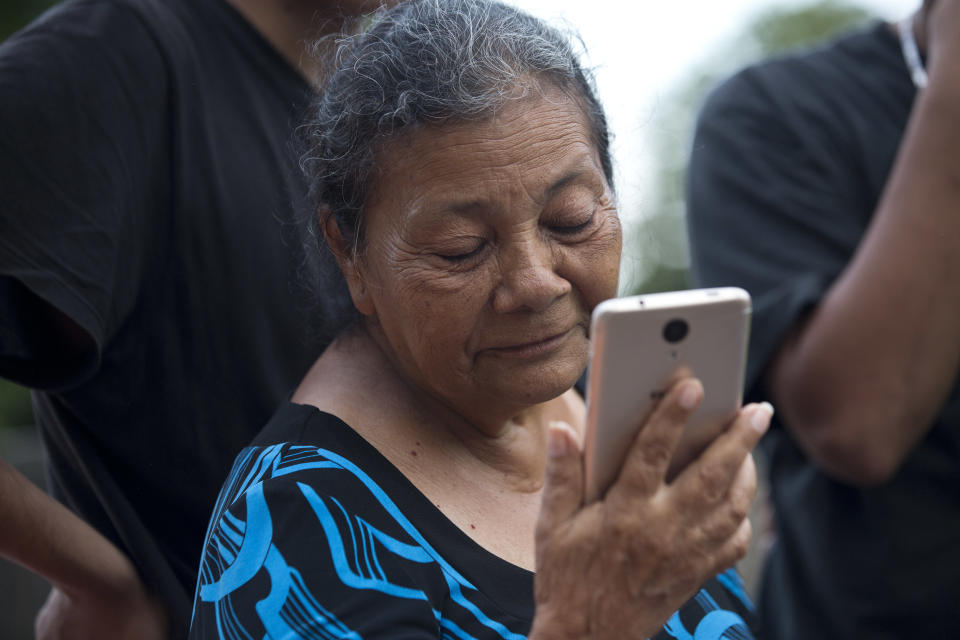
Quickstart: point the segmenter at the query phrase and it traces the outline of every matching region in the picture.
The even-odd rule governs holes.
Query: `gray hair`
[[[509,100],[523,96],[531,86],[553,86],[570,94],[583,108],[605,177],[612,188],[612,165],[606,119],[596,95],[591,75],[582,68],[568,39],[558,30],[511,6],[491,0],[408,0],[376,16],[368,30],[342,41],[329,77],[304,126],[306,150],[301,163],[309,178],[313,200],[334,217],[342,235],[354,251],[362,244],[362,209],[370,192],[376,152],[388,142],[423,127],[489,118]]]

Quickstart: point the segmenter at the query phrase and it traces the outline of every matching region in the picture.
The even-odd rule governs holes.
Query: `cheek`
[[[477,269],[463,273],[449,272],[423,265],[421,261],[412,261],[407,264],[398,264],[392,275],[388,280],[389,295],[402,312],[416,315],[431,319],[441,315],[455,322],[461,316],[475,314],[489,296],[487,269]]]
[[[580,290],[589,311],[600,302],[615,296],[617,292],[621,250],[621,235],[619,219],[614,215],[597,233],[586,242],[569,248],[565,262],[568,266],[568,271]]]
[[[377,312],[381,323],[393,338],[402,338],[413,359],[420,361],[443,357],[454,362],[469,353],[473,334],[490,294],[489,278],[483,269],[460,274],[442,272],[412,261],[404,265],[398,263],[389,277],[384,280]]]

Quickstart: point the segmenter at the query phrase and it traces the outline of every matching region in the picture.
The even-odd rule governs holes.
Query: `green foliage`
[[[0,4],[0,41],[4,40],[28,23],[35,17],[54,4],[57,0],[3,0]]]
[[[767,56],[787,50],[806,46],[831,37],[855,25],[863,23],[870,19],[870,14],[863,8],[832,0],[828,0],[797,10],[792,10],[779,7],[768,10],[760,14],[750,27],[750,35],[762,56]]]
[[[628,282],[627,293],[662,291],[664,286],[687,282],[688,254],[686,247],[684,185],[686,166],[697,111],[710,90],[719,82],[737,69],[760,59],[828,40],[869,20],[870,13],[861,7],[838,0],[821,0],[804,6],[776,6],[758,14],[737,34],[704,59],[703,63],[687,72],[687,79],[664,98],[653,132],[651,146],[657,164],[652,196],[648,198],[641,222],[631,229],[626,244],[638,257],[627,263],[632,272],[625,275]]]
[[[29,392],[25,389],[0,378],[0,429],[20,426],[31,425],[33,421]]]

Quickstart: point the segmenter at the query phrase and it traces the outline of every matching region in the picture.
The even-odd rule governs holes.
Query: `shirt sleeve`
[[[704,106],[697,124],[687,180],[688,223],[694,278],[699,286],[741,286],[749,291],[753,299],[753,316],[746,386],[748,397],[757,397],[761,375],[790,328],[816,305],[851,257],[868,222],[849,187],[855,180],[839,141],[810,122],[811,115],[804,107],[791,104],[767,77],[774,69],[754,69],[739,73],[714,92]]]
[[[736,638],[740,640],[752,640],[758,636],[758,623],[753,603],[747,594],[744,583],[735,569],[730,569],[718,575],[709,581],[679,610],[670,617],[661,631],[652,640],[698,639],[709,640],[719,640],[729,638]]]
[[[302,464],[317,466],[309,472],[296,471],[295,478],[273,478],[251,484],[211,524],[203,555],[190,635],[191,640],[246,637],[295,638],[395,638],[417,640],[441,637],[431,580],[424,572],[436,572],[436,565],[416,542],[391,526],[373,496],[351,475],[336,466],[314,460]],[[247,484],[251,475],[234,473],[227,483]]]
[[[164,127],[166,72],[164,62],[149,30],[138,16],[118,3],[89,2],[57,8],[0,46],[0,174],[3,196],[0,200],[0,278],[7,282],[0,289],[0,357],[5,363],[21,362],[24,366],[2,371],[5,376],[40,387],[59,386],[79,381],[94,370],[104,345],[124,322],[137,300],[146,264],[157,247],[158,216],[152,215],[168,199],[167,186],[158,184],[163,146],[169,143]],[[35,345],[43,343],[52,325],[32,321],[24,302],[28,298],[49,304],[81,328],[95,346],[96,356],[80,370],[45,373],[37,368]],[[36,297],[24,298],[23,288]]]

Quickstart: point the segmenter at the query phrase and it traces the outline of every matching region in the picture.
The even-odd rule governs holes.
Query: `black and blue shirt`
[[[285,403],[256,442],[239,455],[218,499],[205,542],[190,637],[226,639],[363,638],[417,638],[523,640],[534,615],[533,573],[513,565],[482,548],[452,522],[370,444],[338,418],[307,406]],[[752,606],[735,571],[718,575],[668,621],[657,639],[708,640],[751,638]]]

